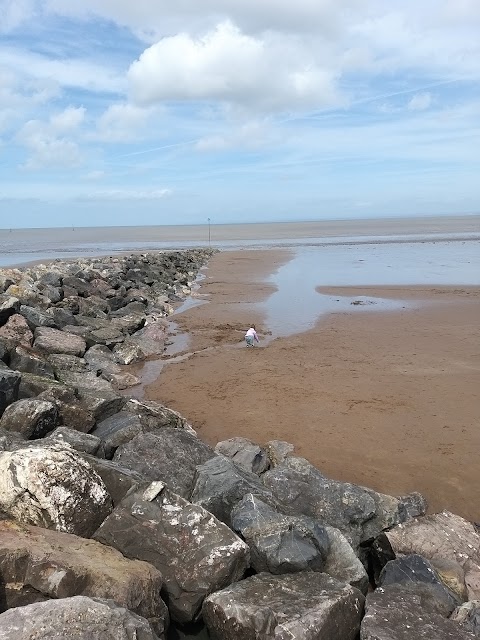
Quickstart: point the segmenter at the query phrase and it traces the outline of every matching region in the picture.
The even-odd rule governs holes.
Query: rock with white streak
[[[108,515],[112,508],[112,501],[102,480],[89,464],[69,446],[59,444],[42,447],[38,446],[21,448],[11,452],[0,453],[0,509],[17,521],[87,537],[93,533]]]
[[[249,547],[227,527],[203,508],[192,504],[172,492],[161,481],[144,485],[126,496],[96,532],[94,538],[121,551],[127,557],[147,560],[159,570],[164,577],[166,600],[172,618],[183,624],[197,619],[205,596],[241,579],[249,564]]]

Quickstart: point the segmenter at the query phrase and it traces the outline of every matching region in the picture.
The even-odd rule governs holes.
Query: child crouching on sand
[[[255,325],[252,325],[248,330],[245,335],[246,346],[249,347],[253,347],[256,340],[257,344],[259,341],[258,334],[257,336]]]

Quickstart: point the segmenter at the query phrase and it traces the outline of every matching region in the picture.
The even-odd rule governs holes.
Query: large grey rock
[[[473,640],[475,636],[459,624],[446,618],[430,609],[429,604],[424,598],[397,585],[377,589],[366,598],[366,612],[361,625],[360,640]]]
[[[58,380],[63,381],[62,377],[64,374],[67,378],[71,372],[82,373],[88,370],[86,361],[82,358],[73,355],[60,353],[56,353],[48,355],[48,361],[54,370]]]
[[[95,599],[82,596],[49,601],[12,609],[0,615],[0,637],[5,640],[165,640],[165,635],[157,636],[146,619],[133,613],[128,609],[116,606],[112,600]]]
[[[327,532],[317,521],[305,516],[286,516],[277,512],[271,507],[251,494],[247,494],[233,509],[231,516],[232,528],[240,534],[250,547],[252,568],[258,573],[267,572],[274,574],[283,574],[309,570],[314,571],[323,571],[330,547],[330,540]]]
[[[84,433],[64,426],[60,426],[53,430],[44,440],[45,444],[60,444],[67,443],[76,451],[90,454],[94,456],[105,457],[102,441],[94,435],[88,433]]]
[[[125,336],[120,329],[110,326],[110,327],[94,330],[89,333],[86,339],[87,345],[90,347],[94,345],[104,345],[111,348],[115,345],[120,344],[125,341]]]
[[[86,433],[90,431],[95,425],[95,418],[92,411],[85,407],[76,395],[73,389],[60,385],[57,387],[52,387],[41,392],[36,398],[49,401],[55,404],[59,413],[59,424],[63,425],[69,428]]]
[[[125,467],[141,473],[145,478],[152,480],[162,480],[174,491],[183,497],[189,498],[192,491],[194,479],[197,467],[216,455],[213,449],[196,437],[184,430],[171,427],[165,427],[150,433],[140,433],[131,440],[117,449],[113,459]]]
[[[111,511],[112,502],[103,482],[96,472],[68,445],[51,445],[43,447],[27,447],[11,452],[0,453],[0,509],[13,518],[20,522],[44,527],[88,537],[95,531]]]
[[[70,310],[59,307],[52,307],[47,309],[47,313],[51,315],[53,319],[55,326],[60,329],[68,325],[75,326],[77,323],[75,316]]]
[[[14,345],[20,345],[30,347],[33,341],[33,334],[24,318],[19,314],[12,314],[4,325],[0,327],[0,338],[2,338]]]
[[[40,354],[36,352],[31,348],[18,345],[10,352],[10,367],[15,370],[53,379],[54,377],[54,370],[50,363]]]
[[[86,389],[77,388],[77,393],[85,409],[91,411],[96,421],[99,422],[120,411],[125,404],[127,399],[115,390],[110,390],[90,392]]]
[[[435,605],[436,612],[448,617],[461,601],[441,580],[437,572],[427,560],[416,554],[410,554],[388,562],[383,569],[379,578],[379,584],[384,587],[395,584],[401,585],[407,589],[427,595]]]
[[[233,438],[219,442],[215,447],[216,452],[230,458],[239,466],[250,472],[260,475],[269,468],[270,462],[266,453],[261,447],[250,440],[240,437]]]
[[[94,345],[85,354],[84,358],[89,369],[104,379],[112,383],[112,386],[118,389],[124,389],[139,384],[140,379],[127,371],[126,368],[116,362],[115,357],[110,349],[103,345]]]
[[[54,353],[62,353],[81,357],[85,353],[86,347],[85,340],[79,336],[55,329],[46,327],[40,327],[35,330],[35,336],[34,347],[39,350],[49,354]]]
[[[379,566],[399,555],[418,554],[430,561],[445,582],[444,571],[444,564],[446,560],[463,570],[468,599],[474,600],[480,598],[480,536],[473,525],[459,516],[448,512],[443,512],[414,519],[387,531],[374,542],[373,549],[374,556]],[[462,589],[451,584],[447,585],[458,594]]]
[[[55,428],[58,422],[58,408],[52,403],[44,400],[32,399],[23,399],[10,404],[5,410],[0,420],[0,427],[8,431],[14,431],[20,434],[24,439],[31,439],[42,438],[49,432]]]
[[[0,360],[0,416],[2,415],[6,407],[18,398],[21,375],[18,371],[13,371]]]
[[[164,352],[165,346],[165,340],[167,335],[165,327],[162,323],[157,322],[148,325],[126,337],[123,343],[114,346],[113,350],[117,360],[121,364],[129,364],[143,359],[149,356],[160,355]]]
[[[68,287],[75,290],[78,295],[85,296],[89,296],[93,292],[93,288],[91,284],[82,278],[73,276],[65,276],[62,281],[62,285],[65,287]]]
[[[62,390],[67,391],[68,387],[53,379],[33,374],[33,373],[22,372],[21,379],[18,391],[18,395],[19,399],[28,398],[33,398],[45,392],[58,393]]]
[[[458,607],[451,615],[450,619],[465,626],[470,631],[474,633],[476,638],[480,638],[480,600],[476,600],[474,601],[470,601]]]
[[[127,559],[116,550],[92,540],[87,540],[74,535],[26,525],[0,521],[0,572],[6,608],[27,605],[50,598],[66,598],[79,595],[113,600],[117,605],[125,607],[147,619],[158,634],[163,634],[168,624],[168,612],[160,596],[163,581],[160,572],[149,563]]]
[[[364,566],[346,538],[338,529],[328,526],[324,526],[330,542],[329,552],[324,567],[324,572],[342,582],[348,583],[355,587],[365,594],[367,593],[369,586],[369,578]]]
[[[141,422],[140,417],[123,409],[123,410],[110,416],[96,425],[92,433],[102,440],[107,458],[111,459],[118,448],[122,445],[126,444],[136,436],[146,430]]]
[[[130,398],[125,406],[125,410],[137,416],[147,431],[152,431],[164,427],[172,427],[184,429],[195,435],[195,431],[191,427],[185,418],[175,411],[155,401],[141,400]]]
[[[25,318],[30,329],[34,332],[37,327],[51,327],[55,328],[55,323],[52,316],[45,311],[41,309],[33,307],[26,305],[20,305],[19,313]]]
[[[354,547],[378,535],[381,531],[407,519],[410,515],[400,499],[384,495],[359,486],[330,479],[326,477],[305,459],[291,456],[286,458],[282,463],[261,475],[265,485],[289,513],[308,515],[340,530]]]
[[[121,551],[127,557],[147,560],[161,571],[165,582],[166,601],[172,618],[184,624],[198,617],[203,600],[206,595],[242,578],[249,562],[248,546],[227,527],[202,508],[192,504],[168,490],[163,482],[154,482],[142,486],[139,490],[128,494],[96,532],[94,538]]]
[[[354,640],[357,636],[363,609],[364,597],[357,589],[339,582],[323,573],[303,572],[297,574],[283,575],[258,574],[232,585],[206,598],[203,607],[203,617],[213,638],[235,640]]]
[[[268,504],[274,502],[272,495],[263,485],[257,475],[246,471],[224,456],[218,455],[201,465],[197,466],[191,500],[209,510],[220,520],[231,526],[231,515],[233,507],[247,494],[252,494]]]

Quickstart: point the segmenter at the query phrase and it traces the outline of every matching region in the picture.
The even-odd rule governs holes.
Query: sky
[[[0,0],[0,228],[30,227],[183,224],[274,221],[480,213],[480,0],[199,0]]]

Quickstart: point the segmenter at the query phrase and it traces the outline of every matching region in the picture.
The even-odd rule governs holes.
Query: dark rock
[[[347,538],[355,549],[360,543],[376,536],[383,530],[407,519],[408,515],[400,500],[391,496],[387,496],[359,486],[330,479],[326,477],[305,459],[291,456],[286,458],[281,464],[263,474],[262,479],[265,485],[285,508],[287,513],[308,515],[340,530]]]
[[[63,598],[12,609],[0,615],[0,635],[3,640],[30,640],[41,637],[51,640],[165,640],[165,635],[155,635],[148,621],[125,608],[119,607],[111,600],[105,600],[76,596],[71,598]],[[42,629],[43,636],[38,635],[39,629]]]
[[[365,598],[357,589],[339,582],[323,573],[302,572],[297,574],[275,576],[265,573],[253,576],[224,589],[206,598],[203,607],[203,617],[212,636],[217,639],[242,640],[277,640],[298,639],[353,640],[357,637]]]
[[[4,325],[10,317],[18,312],[20,308],[20,301],[16,298],[12,296],[6,295],[2,293],[0,296],[0,326]]]
[[[0,360],[0,417],[8,405],[17,400],[19,392],[20,383],[22,376],[18,371],[13,371]]]
[[[144,428],[138,416],[127,411],[123,410],[115,414],[98,423],[92,433],[102,440],[107,458],[112,458],[118,447],[127,443],[140,433],[144,432]]]
[[[151,565],[144,562],[124,558],[118,551],[92,540],[84,539],[74,535],[11,522],[0,522],[0,572],[5,599],[4,608],[31,604],[36,593],[41,602],[48,598],[66,598],[79,595],[113,600],[118,606],[123,606],[148,620],[156,632],[162,634],[168,625],[168,612],[160,596],[163,581],[160,572]],[[25,586],[29,590],[24,593]]]
[[[421,556],[412,553],[411,555],[403,556],[387,563],[380,574],[379,581],[380,586],[385,587],[394,584],[400,584],[407,588],[415,588],[421,586],[424,591],[430,593],[432,599],[437,605],[437,612],[448,617],[452,612],[461,602],[457,596],[444,585],[436,571],[431,564]]]
[[[232,528],[240,534],[250,547],[251,557],[251,565],[257,573],[265,571],[274,574],[283,574],[304,571],[323,571],[330,546],[330,541],[326,530],[316,521],[305,516],[285,516],[277,512],[271,507],[251,494],[247,494],[233,509],[231,516]]]
[[[242,578],[248,565],[248,547],[229,529],[201,507],[191,504],[168,490],[162,482],[154,482],[126,496],[96,532],[94,538],[121,551],[127,557],[145,559],[160,570],[164,578],[165,597],[172,618],[183,623],[191,621],[198,617],[203,600],[206,595]]]
[[[73,276],[67,276],[63,278],[62,284],[65,290],[66,286],[67,287],[76,291],[78,295],[83,296],[89,296],[93,292],[93,288],[90,283],[83,279]]]
[[[46,311],[52,316],[55,326],[60,329],[61,329],[68,325],[75,326],[77,323],[74,314],[70,310],[59,307],[51,307]]]
[[[8,365],[10,361],[10,349],[8,343],[8,341],[1,339],[0,340],[0,359],[3,363]]]
[[[231,513],[234,506],[247,494],[251,493],[268,504],[274,502],[271,493],[264,487],[256,474],[250,473],[239,467],[229,459],[222,456],[217,456],[198,466],[195,476],[194,486],[191,497],[192,502],[201,505],[212,513],[220,520],[231,527]]]
[[[79,298],[78,302],[79,308],[79,314],[89,317],[96,318],[106,319],[107,313],[109,309],[107,302],[103,299],[94,295],[92,295],[86,298]]]
[[[234,437],[216,444],[215,451],[225,456],[230,458],[239,466],[250,472],[260,475],[268,469],[270,464],[267,454],[263,449],[253,442],[245,438],[238,437]]]
[[[126,297],[122,297],[123,304],[122,307],[117,310],[112,310],[109,315],[113,318],[126,316],[132,314],[139,314],[146,315],[147,305],[141,302],[130,302],[125,304]],[[108,302],[111,304],[113,299]]]
[[[56,427],[58,420],[58,410],[56,406],[50,402],[44,400],[34,399],[23,399],[12,403],[5,410],[0,420],[0,428],[19,433],[24,439],[33,439],[42,438]]]
[[[213,449],[193,435],[182,429],[170,427],[164,427],[152,433],[140,433],[128,442],[117,449],[113,459],[125,467],[141,473],[144,477],[150,480],[162,480],[174,491],[183,497],[187,498],[191,495],[197,465],[200,465],[216,455]]]
[[[22,523],[35,525],[88,537],[95,531],[111,511],[111,499],[100,477],[75,451],[66,445],[52,445],[41,447],[30,446],[11,452],[0,453],[0,510]]]
[[[401,586],[393,585],[384,588],[380,587],[366,597],[366,612],[362,622],[360,636],[361,640],[425,640],[472,640],[476,637],[467,631],[460,625],[434,612],[428,608],[429,602],[420,596],[405,589]]]
[[[372,552],[378,566],[383,562],[399,555],[418,554],[430,561],[448,587],[460,597],[466,585],[468,599],[478,599],[480,595],[480,536],[473,525],[459,516],[446,512],[435,514],[417,518],[397,526],[386,532],[374,542]],[[459,567],[463,570],[464,582],[460,579],[460,584],[454,572],[445,568],[445,561],[450,561],[450,567],[454,566]]]
[[[25,305],[21,305],[19,312],[25,319],[30,329],[33,331],[38,327],[55,327],[55,323],[52,316],[43,310]]]
[[[24,446],[29,446],[25,440],[19,433],[15,432],[11,432],[7,431],[0,427],[0,451],[13,451]]]
[[[40,354],[31,348],[18,345],[10,352],[10,364],[11,368],[22,372],[31,373],[35,375],[54,379],[54,370],[50,363]]]
[[[134,333],[142,328],[145,324],[145,315],[142,313],[132,313],[120,317],[116,317],[112,318],[111,322],[112,326],[113,326],[121,331],[125,334],[130,334]]]

